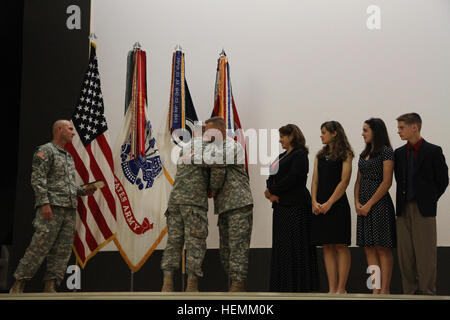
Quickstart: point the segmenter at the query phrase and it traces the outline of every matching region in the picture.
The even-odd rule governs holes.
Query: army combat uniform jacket
[[[253,200],[250,187],[248,175],[245,168],[245,152],[241,145],[228,136],[225,141],[223,150],[224,154],[225,167],[217,166],[211,166],[211,175],[223,176],[223,181],[220,187],[220,191],[215,195],[214,202],[215,213],[218,214],[232,210],[245,207],[253,204]],[[225,174],[220,175],[219,171],[225,171]]]
[[[50,142],[38,147],[33,156],[31,182],[35,195],[35,207],[39,207],[45,204],[69,208],[77,208],[77,196],[85,195],[84,190],[76,184],[75,172],[75,165],[72,157],[69,152],[52,142]]]
[[[202,166],[194,165],[193,161],[191,158],[192,155],[187,153],[186,150],[181,150],[177,166],[177,172],[175,178],[174,184],[169,197],[169,206],[174,205],[189,205],[198,206],[208,210],[208,190],[218,190],[223,182],[223,171],[217,171],[210,174],[209,170]],[[202,143],[201,139],[197,138],[192,139]],[[194,152],[194,143],[191,143],[192,152]]]

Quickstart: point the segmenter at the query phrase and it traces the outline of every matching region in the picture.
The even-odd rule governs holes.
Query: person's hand
[[[362,205],[359,201],[355,201],[355,209],[358,216],[360,216],[361,215],[361,211]]]
[[[371,208],[372,207],[367,204],[364,205],[359,208],[359,212],[361,216],[367,216],[369,213],[371,209]]]
[[[52,219],[53,217],[52,210],[50,204],[44,204],[41,208],[41,212],[43,217],[46,219]]]
[[[323,204],[319,204],[320,212],[320,213],[325,214],[331,209],[332,205],[331,203],[327,201]]]
[[[314,201],[312,203],[312,208],[315,215],[319,215],[321,213],[320,210],[320,204]]]
[[[280,203],[279,202],[279,196],[274,195],[270,195],[269,198],[270,202]]]
[[[91,185],[87,186],[84,190],[85,193],[88,197],[88,195],[92,195],[97,189],[97,187],[93,185]]]
[[[271,199],[270,198],[271,195],[269,190],[267,188],[264,193],[264,194],[267,199]]]

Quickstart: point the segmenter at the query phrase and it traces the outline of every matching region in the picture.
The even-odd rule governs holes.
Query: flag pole
[[[75,258],[76,266],[75,273],[80,272],[79,277],[80,275],[80,279],[82,279],[81,269],[78,264],[78,260],[76,259]],[[78,292],[76,291],[78,290],[75,285],[72,291],[74,292]]]
[[[133,292],[134,290],[134,273],[131,269],[130,271],[130,292]]]

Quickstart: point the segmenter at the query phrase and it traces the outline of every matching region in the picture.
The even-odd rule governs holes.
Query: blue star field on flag
[[[85,75],[78,104],[71,119],[77,131],[84,146],[88,145],[96,138],[107,130],[107,125],[104,113],[104,106],[100,83],[100,77],[98,68],[98,64],[95,47],[91,45],[91,51],[90,55],[89,68]]]

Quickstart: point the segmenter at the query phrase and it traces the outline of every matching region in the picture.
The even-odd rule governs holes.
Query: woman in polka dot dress
[[[393,203],[389,192],[392,182],[394,163],[394,154],[389,139],[386,127],[382,119],[372,118],[364,122],[362,133],[366,146],[359,159],[357,180],[355,184],[355,204],[357,216],[357,245],[365,248],[368,266],[378,266],[381,270],[381,288],[374,286],[373,294],[389,294],[393,263],[392,249],[396,243],[395,212]]]
[[[273,213],[272,251],[270,281],[270,291],[277,292],[306,292],[317,291],[319,286],[318,268],[316,254],[316,249],[311,240],[311,198],[310,193],[306,186],[307,177],[309,169],[308,152],[304,136],[299,127],[293,124],[289,124],[279,129],[281,146],[286,150],[272,163],[265,193],[266,198],[272,203]]]

